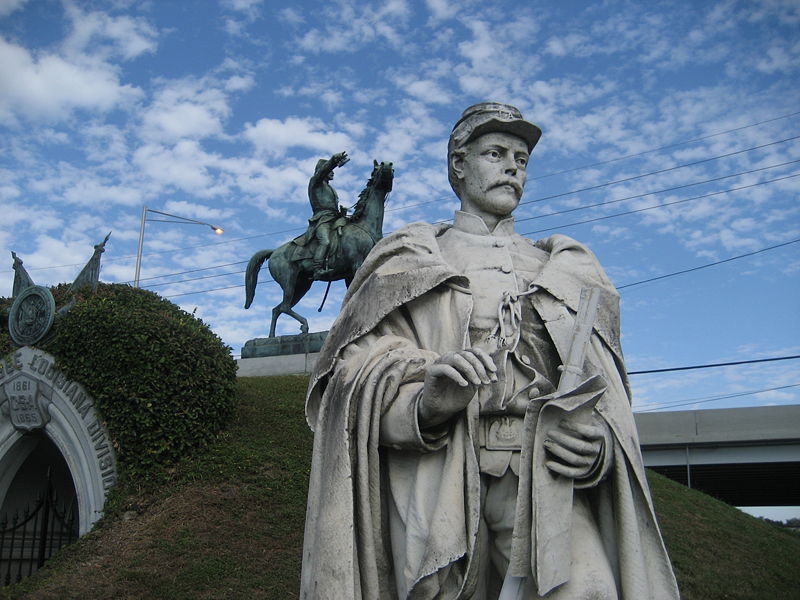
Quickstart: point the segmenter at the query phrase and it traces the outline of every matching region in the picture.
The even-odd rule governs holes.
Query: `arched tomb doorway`
[[[23,347],[0,362],[0,507],[13,507],[23,502],[24,482],[36,477],[36,473],[49,466],[52,481],[59,493],[70,494],[70,483],[74,489],[78,536],[87,533],[101,516],[107,493],[117,480],[116,462],[111,441],[92,399],[80,384],[69,379],[55,367],[55,360],[51,355],[32,347]]]
[[[32,506],[32,499],[38,499],[49,485],[53,496],[61,507],[72,514],[77,515],[77,496],[73,479],[63,455],[48,436],[37,432],[21,437],[17,442],[18,449],[11,451],[18,457],[25,456],[24,460],[15,471],[9,470],[8,476],[13,476],[0,506],[0,520],[6,515],[22,514]],[[76,537],[79,518],[74,520]]]

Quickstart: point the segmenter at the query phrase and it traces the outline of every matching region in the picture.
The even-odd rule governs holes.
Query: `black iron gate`
[[[18,510],[11,515],[0,515],[0,587],[20,582],[22,578],[30,575],[43,565],[52,555],[62,547],[71,543],[77,538],[75,500],[75,496],[61,503],[55,490],[48,471],[47,481],[44,491],[40,494],[33,508],[27,507],[22,513]]]

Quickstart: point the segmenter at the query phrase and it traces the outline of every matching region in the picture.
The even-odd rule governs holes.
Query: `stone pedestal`
[[[327,331],[306,334],[278,336],[270,338],[257,338],[247,341],[242,349],[241,354],[242,359],[303,354],[318,353],[328,333]]]
[[[310,372],[316,363],[319,351],[328,332],[324,331],[302,335],[292,335],[269,338],[258,338],[247,341],[242,349],[241,358],[237,361],[238,367],[237,376],[264,376],[294,374],[306,374]]]

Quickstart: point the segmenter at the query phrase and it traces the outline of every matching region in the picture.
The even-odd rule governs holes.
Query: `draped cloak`
[[[342,311],[332,327],[311,378],[306,404],[306,418],[315,433],[304,540],[301,599],[469,598],[475,588],[476,541],[480,517],[480,479],[478,457],[478,408],[476,400],[448,423],[446,436],[434,440],[417,430],[414,448],[380,440],[381,417],[399,394],[420,394],[425,367],[444,353],[469,347],[470,280],[445,263],[436,240],[448,227],[415,222],[378,242],[348,288]],[[607,389],[595,407],[613,436],[613,465],[606,479],[591,490],[596,518],[622,600],[678,599],[678,589],[654,514],[630,404],[630,392],[619,343],[619,296],[592,253],[584,245],[558,234],[534,244],[551,255],[533,282],[539,290],[528,297],[541,317],[563,361],[567,353],[581,289],[588,286],[601,288],[600,308],[587,352],[587,362],[606,379]],[[516,533],[530,550],[525,558],[537,573],[535,506]],[[520,481],[537,481],[531,465],[520,464]],[[512,557],[511,570],[527,569]],[[547,535],[546,523],[538,529]]]

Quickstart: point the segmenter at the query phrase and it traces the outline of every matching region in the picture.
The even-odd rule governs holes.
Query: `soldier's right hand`
[[[418,415],[421,427],[431,427],[442,423],[467,406],[480,385],[488,385],[497,381],[497,368],[491,356],[479,349],[468,349],[444,354],[437,360],[426,368],[423,389],[418,408]]]
[[[350,160],[345,151],[334,155],[334,157],[336,160],[337,166],[341,166],[345,164]]]

